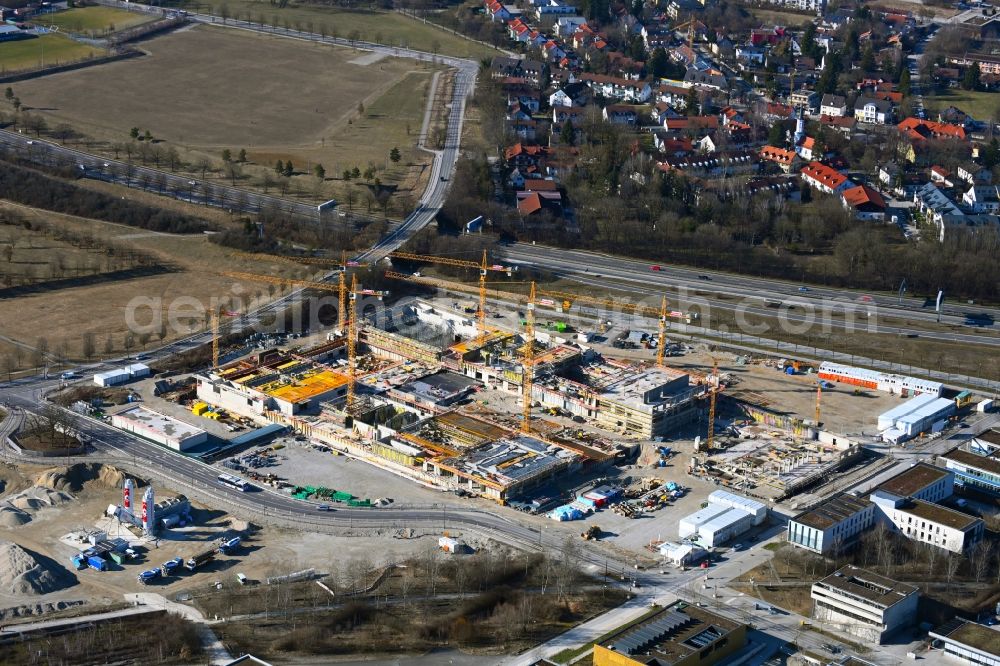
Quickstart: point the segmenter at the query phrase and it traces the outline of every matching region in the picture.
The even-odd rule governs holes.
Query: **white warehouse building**
[[[140,363],[135,363],[122,368],[118,368],[101,373],[97,373],[93,376],[93,380],[96,385],[103,387],[113,386],[127,383],[133,380],[149,376],[150,374],[150,368],[144,364]]]
[[[178,451],[184,451],[207,441],[207,432],[194,426],[165,415],[142,406],[135,406],[111,416],[113,426]]]

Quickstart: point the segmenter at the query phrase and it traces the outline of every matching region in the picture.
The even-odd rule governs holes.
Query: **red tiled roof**
[[[897,128],[907,136],[914,139],[924,139],[929,137],[940,138],[956,138],[964,140],[966,137],[965,129],[961,126],[920,119],[912,116],[905,119],[897,125]]]
[[[865,185],[860,185],[848,189],[843,192],[842,196],[845,202],[850,206],[854,208],[867,204],[871,204],[879,208],[885,209],[885,203],[881,195],[873,189]]]
[[[559,188],[555,181],[540,179],[531,179],[525,181],[524,188],[525,191],[539,192],[548,191],[555,191]]]
[[[519,201],[517,206],[520,214],[525,215],[530,215],[542,209],[541,198],[538,193],[533,193]]]
[[[832,168],[817,161],[814,161],[802,168],[801,173],[810,179],[832,189],[840,187],[848,179],[843,175]]]
[[[759,150],[761,158],[766,160],[788,165],[794,161],[796,154],[794,151],[783,149],[779,147],[769,146],[765,146]]]

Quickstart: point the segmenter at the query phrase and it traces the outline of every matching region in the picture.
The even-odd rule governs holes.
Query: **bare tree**
[[[975,581],[978,583],[982,581],[989,569],[992,559],[993,544],[989,541],[983,540],[977,544],[972,553],[971,560]]]
[[[93,332],[88,331],[83,334],[81,345],[81,351],[84,358],[88,360],[94,357],[95,351],[95,337]]]
[[[964,558],[959,555],[949,554],[946,560],[946,581],[950,584],[955,574],[962,563]]]

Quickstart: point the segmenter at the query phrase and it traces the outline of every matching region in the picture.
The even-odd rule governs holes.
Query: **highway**
[[[714,300],[710,303],[698,293],[728,298],[747,299],[745,311],[774,317],[781,310],[759,308],[752,303],[777,302],[800,306],[811,305],[817,314],[836,303],[833,314],[841,314],[848,306],[855,311],[854,324],[859,331],[866,329],[866,314],[870,309],[875,317],[891,317],[926,322],[937,322],[938,314],[922,299],[907,297],[901,299],[883,294],[810,286],[773,279],[725,273],[632,259],[579,250],[571,250],[524,244],[511,244],[500,248],[499,255],[509,262],[553,272],[557,275],[608,289],[607,279],[634,284],[632,291],[650,296],[648,306],[659,307],[660,293],[669,289],[682,290],[680,302],[670,304],[683,310],[686,303],[698,312],[705,304],[723,309],[735,309],[739,303]],[[940,317],[941,323],[987,332],[1000,332],[1000,310],[945,302]],[[880,327],[885,332],[913,334],[940,339],[992,345],[1000,344],[1000,339],[996,335],[899,328]],[[794,322],[796,314],[788,310],[783,315]],[[830,323],[835,327],[842,326],[835,317]]]

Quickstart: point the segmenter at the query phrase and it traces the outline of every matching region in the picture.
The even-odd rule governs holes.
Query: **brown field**
[[[406,60],[387,58],[364,64],[352,63],[367,54],[349,49],[315,45],[289,39],[203,26],[144,42],[149,56],[18,83],[16,93],[32,111],[48,117],[50,127],[67,122],[87,137],[88,149],[109,152],[115,144],[128,143],[131,126],[150,131],[160,148],[175,147],[187,164],[208,156],[220,170],[222,149],[247,150],[248,162],[240,167],[242,185],[250,185],[272,171],[276,159],[291,160],[297,175],[291,179],[290,192],[318,199],[339,195],[340,181],[333,179],[345,168],[378,166],[380,180],[403,189],[412,187],[430,156],[415,149],[432,72]],[[324,164],[328,178],[321,184],[310,174],[315,163]],[[398,145],[403,159],[386,169],[388,151]]]
[[[152,255],[171,268],[171,272],[104,283],[69,286],[53,291],[26,294],[0,300],[0,340],[14,340],[33,346],[44,336],[50,350],[78,360],[82,358],[83,339],[86,334],[93,334],[97,357],[103,356],[109,338],[113,353],[120,354],[124,349],[124,338],[128,329],[125,317],[126,308],[132,299],[143,297],[161,299],[164,310],[181,297],[191,298],[208,308],[212,298],[241,294],[244,299],[256,298],[267,299],[273,294],[268,284],[247,283],[234,288],[234,281],[216,274],[216,270],[246,270],[273,275],[292,275],[296,269],[288,264],[258,264],[248,268],[244,259],[232,256],[227,249],[211,243],[206,235],[172,235],[21,207],[17,208],[25,218],[90,235],[105,242],[132,247]],[[179,316],[180,328],[166,327],[165,339],[170,340],[205,327],[205,316]],[[21,355],[21,368],[28,367],[32,355],[26,351]],[[137,321],[148,322],[150,309],[138,311]],[[158,329],[146,341],[147,347],[157,343],[160,335]],[[8,343],[0,346],[0,353],[9,354],[14,350]],[[132,350],[142,347],[142,339],[137,334]]]

